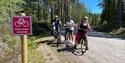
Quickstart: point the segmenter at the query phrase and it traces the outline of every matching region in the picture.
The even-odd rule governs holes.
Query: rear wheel
[[[57,45],[58,47],[60,43],[61,45],[61,36],[59,35],[57,35]]]

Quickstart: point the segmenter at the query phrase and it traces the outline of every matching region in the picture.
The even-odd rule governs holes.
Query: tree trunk
[[[61,21],[63,21],[63,4],[62,0],[61,1]]]
[[[118,0],[117,5],[117,22],[119,25],[120,28],[122,24],[122,0]]]
[[[52,2],[51,7],[51,24],[53,20],[54,10],[54,6]]]
[[[40,12],[40,8],[39,3],[40,5],[40,0],[38,0],[38,17],[37,17],[39,22],[40,18],[39,20],[40,14],[39,15]]]

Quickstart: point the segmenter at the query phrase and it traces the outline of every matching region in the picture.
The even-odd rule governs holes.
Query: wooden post
[[[22,63],[27,63],[27,35],[21,35],[21,40],[22,52]]]

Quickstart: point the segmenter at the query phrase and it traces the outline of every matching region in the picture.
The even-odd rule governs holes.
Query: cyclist
[[[21,16],[26,16],[26,14],[25,13],[21,13],[20,12]]]
[[[59,21],[58,15],[55,15],[55,17],[53,21],[52,21],[53,33],[54,31],[58,34],[56,35],[60,35],[59,31],[60,33],[60,26],[62,25],[60,19]],[[57,38],[57,37],[56,36],[56,38]]]
[[[73,42],[73,36],[74,38],[73,33],[74,29],[73,24],[74,26],[74,22],[71,17],[72,16],[68,16],[67,19],[66,23],[65,24],[65,29],[66,27],[65,34],[65,42],[67,38],[68,39],[69,38],[70,41]],[[67,32],[69,34],[68,37],[67,36],[66,38]]]
[[[87,51],[88,49],[88,44],[87,35],[87,31],[92,31],[92,30],[88,21],[88,17],[86,16],[84,16],[80,24],[78,24],[78,32],[76,36],[76,40],[78,43],[79,44],[82,36],[85,42],[86,48]],[[76,45],[77,47],[76,43],[74,47],[76,50]]]

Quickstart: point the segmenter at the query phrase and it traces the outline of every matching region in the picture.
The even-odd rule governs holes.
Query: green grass
[[[114,30],[109,33],[112,34],[110,35],[117,36],[125,38],[125,28],[121,28]]]
[[[120,35],[125,33],[125,28],[120,28],[115,30],[109,33],[113,34]]]
[[[30,49],[32,48],[29,49],[28,47],[28,63],[43,63],[45,62],[41,59],[43,59],[42,53],[39,52],[35,49]]]
[[[28,63],[44,63],[43,59],[42,61],[43,57],[42,53],[41,53],[35,49],[37,49],[37,44],[33,42],[36,38],[35,37],[31,37],[29,41],[28,42]]]

